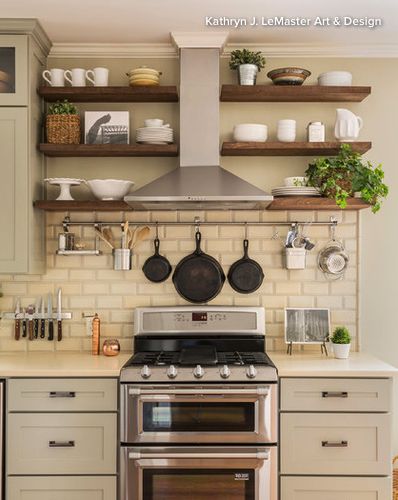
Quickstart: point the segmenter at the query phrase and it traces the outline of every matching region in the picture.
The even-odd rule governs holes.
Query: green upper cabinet
[[[4,35],[0,37],[0,106],[28,106],[28,91],[29,87],[28,76],[28,35]]]

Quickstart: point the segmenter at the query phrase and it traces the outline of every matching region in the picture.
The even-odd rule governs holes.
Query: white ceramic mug
[[[44,70],[42,74],[43,79],[51,86],[56,87],[60,87],[64,86],[64,69],[54,68],[50,70]]]
[[[93,84],[95,86],[108,86],[109,69],[101,67],[97,67],[92,70],[87,70],[85,74],[87,80]]]
[[[278,141],[283,142],[294,142],[296,138],[296,121],[289,119],[278,120],[277,131],[277,137]]]
[[[73,87],[81,87],[86,85],[86,72],[84,69],[80,68],[74,68],[71,70],[66,70],[64,73],[64,77],[66,81],[70,83]]]

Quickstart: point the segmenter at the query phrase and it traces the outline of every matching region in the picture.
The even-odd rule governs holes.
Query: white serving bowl
[[[126,180],[106,179],[93,179],[85,181],[96,198],[103,200],[120,200],[124,198],[128,193],[131,188],[134,184],[134,182]]]
[[[352,86],[352,73],[345,71],[331,71],[323,73],[318,76],[318,84],[322,86]]]
[[[306,186],[306,184],[308,180],[308,178],[306,177],[294,176],[296,177],[288,177],[284,179],[284,185],[289,187]]]
[[[164,120],[154,118],[156,119],[148,119],[144,120],[145,127],[162,127],[164,124]]]
[[[234,126],[233,137],[236,142],[266,142],[268,135],[268,129],[267,125],[259,124],[239,124]]]

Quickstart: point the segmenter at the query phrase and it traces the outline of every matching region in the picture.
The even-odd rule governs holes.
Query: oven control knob
[[[247,377],[251,379],[255,378],[257,374],[257,371],[253,364],[252,366],[251,364],[247,369],[246,372]]]
[[[194,370],[193,373],[196,379],[197,378],[202,378],[204,375],[204,369],[200,366],[202,365],[197,365]]]
[[[148,365],[144,365],[141,370],[141,376],[143,379],[147,379],[150,378],[151,374],[151,371]]]
[[[166,372],[168,377],[171,379],[173,379],[177,377],[177,369],[174,365],[170,365]]]
[[[220,370],[220,376],[224,379],[230,378],[229,377],[231,373],[230,369],[229,369],[228,365],[223,365],[221,369]]]

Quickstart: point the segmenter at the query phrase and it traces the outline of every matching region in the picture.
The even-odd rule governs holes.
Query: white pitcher
[[[350,142],[354,141],[359,138],[359,133],[363,125],[363,121],[361,117],[355,115],[354,113],[347,109],[342,108],[338,108],[336,111],[337,113],[335,125],[335,136],[339,141],[344,142]]]

